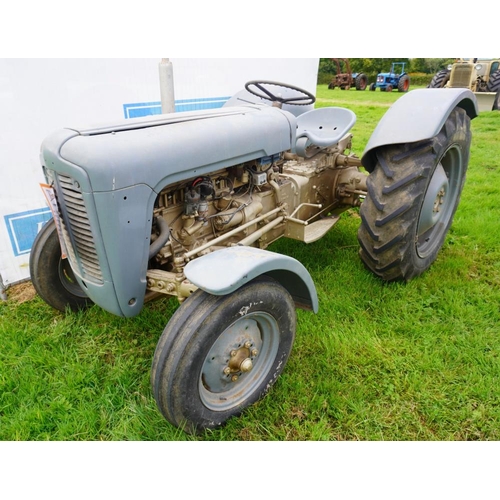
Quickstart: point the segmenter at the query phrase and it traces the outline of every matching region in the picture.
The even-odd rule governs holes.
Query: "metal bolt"
[[[227,367],[223,370],[224,374],[229,375],[231,373],[231,369],[228,367]]]
[[[230,352],[231,357],[232,357],[236,356],[237,352],[238,351],[234,350]]]
[[[239,377],[237,375],[233,375],[231,379],[232,382],[236,382],[237,381]]]
[[[245,348],[249,349],[252,345],[251,342],[248,341],[244,344]]]
[[[257,349],[253,349],[251,352],[251,355],[255,357],[256,355],[257,357],[258,351]]]

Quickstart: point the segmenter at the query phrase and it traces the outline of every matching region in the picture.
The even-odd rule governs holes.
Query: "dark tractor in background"
[[[334,89],[338,87],[342,90],[348,90],[352,87],[354,87],[358,90],[366,90],[368,83],[368,77],[363,73],[352,73],[349,61],[348,59],[342,59],[332,58],[331,60],[335,62],[337,72],[327,88]]]

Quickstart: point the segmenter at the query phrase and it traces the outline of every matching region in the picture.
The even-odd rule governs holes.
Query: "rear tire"
[[[174,314],[165,329],[158,343],[152,364],[151,381],[154,396],[160,411],[169,422],[189,433],[196,433],[219,426],[264,396],[275,382],[286,364],[294,342],[296,322],[295,305],[289,293],[277,282],[269,278],[259,278],[241,287],[237,292],[226,296],[213,296],[199,289],[186,300]]]
[[[68,308],[74,311],[86,308],[93,303],[80,286],[77,281],[67,259],[61,259],[61,249],[54,219],[50,219],[41,229],[35,239],[30,254],[29,266],[32,283],[39,296],[48,304],[54,308],[63,312]]]
[[[356,90],[361,91],[367,90],[366,89],[368,85],[368,80],[366,75],[362,73],[358,75],[357,75],[355,80],[355,84]]]
[[[427,270],[435,260],[451,224],[458,204],[465,179],[471,138],[469,117],[462,108],[454,108],[439,134],[431,139],[409,144],[399,144],[380,147],[376,153],[378,161],[374,170],[367,180],[368,194],[360,209],[361,223],[358,233],[360,256],[366,267],[386,281],[409,280]]]
[[[404,75],[399,79],[397,87],[399,92],[408,92],[410,84],[410,79],[408,75]]]
[[[496,72],[492,74],[487,84],[487,91],[490,92],[496,92],[500,91],[500,70],[497,70]]]
[[[430,83],[427,88],[443,88],[449,80],[450,78],[450,71],[448,70],[440,70],[439,72],[435,74]]]

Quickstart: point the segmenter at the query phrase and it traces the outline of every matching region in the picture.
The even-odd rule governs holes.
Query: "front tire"
[[[61,249],[54,219],[50,219],[42,228],[37,235],[31,249],[29,264],[31,281],[39,296],[48,304],[54,308],[63,312],[68,308],[74,311],[90,306],[92,302],[81,288],[76,279],[67,259],[61,259]]]
[[[213,296],[199,289],[182,304],[169,321],[159,341],[153,358],[151,378],[153,393],[159,409],[169,422],[189,433],[196,433],[219,426],[264,396],[275,382],[284,368],[290,354],[295,336],[295,305],[289,293],[278,283],[270,278],[254,280],[240,288],[236,293],[225,296]]]
[[[495,110],[500,110],[500,90],[499,90],[496,95],[492,108],[493,112]]]
[[[451,224],[458,204],[465,179],[471,138],[469,117],[463,109],[455,108],[450,114],[440,133],[433,138],[415,143],[384,146],[377,150],[377,165],[367,180],[368,194],[360,209],[361,223],[358,233],[361,260],[373,273],[387,281],[400,280],[409,280],[427,270],[436,258]]]

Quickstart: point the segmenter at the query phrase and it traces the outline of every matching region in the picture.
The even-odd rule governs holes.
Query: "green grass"
[[[96,307],[80,314],[58,314],[37,297],[21,302],[12,298],[15,287],[9,290],[11,300],[0,304],[0,440],[330,440],[500,440],[500,184],[500,112],[481,113],[472,123],[473,141],[467,180],[455,220],[439,257],[427,273],[407,284],[385,284],[365,270],[358,256],[357,229],[360,222],[356,210],[350,210],[322,240],[308,246],[291,240],[280,240],[270,248],[298,258],[310,272],[317,288],[320,304],[318,315],[299,310],[297,337],[288,365],[268,396],[223,427],[193,439],[165,422],[157,410],[149,384],[150,361],[158,338],[176,306],[175,300],[149,303],[138,317],[126,320],[112,316]],[[361,155],[369,136],[385,111],[402,94],[329,90],[325,86],[318,86],[318,105],[347,106],[359,116],[354,129],[353,151]]]

